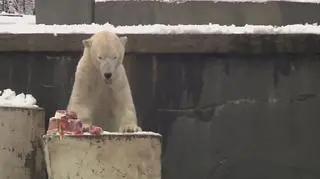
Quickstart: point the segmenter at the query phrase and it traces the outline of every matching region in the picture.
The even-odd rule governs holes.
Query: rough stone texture
[[[197,36],[187,39],[187,46],[193,42],[201,47],[194,49],[183,46],[182,35],[179,43],[171,42],[180,46],[172,46],[169,40],[157,47],[163,50],[155,50],[155,41],[148,40],[151,49],[146,42],[136,39],[137,44],[145,44],[145,51],[132,47],[125,57],[125,64],[140,124],[143,129],[158,132],[163,135],[162,154],[162,179],[261,179],[320,179],[320,152],[320,119],[320,97],[320,55],[317,35],[296,35],[274,38],[261,35],[244,36],[236,35],[235,39],[244,39],[229,42],[216,48],[209,41],[219,37],[214,36],[198,36],[204,43],[198,42]],[[76,65],[82,53],[80,45],[68,48],[64,52],[55,42],[42,37],[44,42],[52,45],[49,51],[37,51],[40,41],[22,36],[20,43],[27,45],[24,41],[28,39],[29,47],[18,46],[18,41],[14,40],[19,50],[1,51],[0,56],[0,89],[11,87],[18,93],[23,91],[34,94],[40,105],[46,109],[47,119],[58,109],[62,109],[66,107],[72,87]],[[12,39],[20,39],[19,35],[12,35],[0,41],[0,49]],[[278,44],[287,44],[283,50],[278,50]],[[167,52],[164,51],[166,45],[174,49]],[[64,43],[69,43],[73,38],[67,37]],[[300,43],[294,43],[296,38],[301,38]],[[29,51],[19,51],[22,49],[32,49]],[[278,42],[278,38],[286,39]],[[58,36],[59,41],[63,40]]]
[[[228,2],[190,1],[182,3],[172,3],[148,1],[108,1],[104,2],[95,2],[95,23],[102,24],[108,22],[115,25],[127,25],[150,24],[207,24],[209,23],[225,25],[243,25],[247,24],[264,25],[282,25],[293,24],[318,23],[320,22],[320,4],[289,2],[276,2],[270,1],[265,3],[243,2]]]
[[[58,136],[56,137],[44,137],[44,146],[48,171],[49,179],[62,179],[77,178],[100,179],[117,179],[121,178],[126,179],[161,179],[161,136],[155,135],[114,134],[108,134],[101,136],[65,136],[61,141]]]
[[[41,135],[45,133],[44,118],[45,114],[43,109],[30,109],[26,108],[4,107],[0,107],[0,128],[1,132],[0,139],[0,147],[1,145],[0,154],[0,178],[5,179],[44,179],[46,174],[43,155],[42,150],[40,145],[40,141]]]
[[[93,21],[93,6],[94,0],[36,0],[36,5],[35,9],[36,15],[36,23],[39,24],[50,24],[48,25],[57,24],[91,24]]]
[[[248,53],[252,54],[269,53],[307,53],[309,54],[320,53],[320,35],[310,34],[232,34],[183,34],[161,35],[139,34],[124,34],[129,38],[128,42],[126,46],[126,53],[133,53],[163,54],[182,53]],[[0,34],[0,52],[17,51],[44,52],[61,52],[65,51],[72,52],[78,52],[83,50],[82,40],[89,37],[92,34],[60,34],[56,35],[50,34]]]

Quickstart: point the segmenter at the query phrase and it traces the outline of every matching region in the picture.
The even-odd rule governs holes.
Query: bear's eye
[[[114,60],[115,60],[118,58],[116,57],[111,58]]]
[[[99,55],[98,60],[102,60],[102,57],[100,56]]]

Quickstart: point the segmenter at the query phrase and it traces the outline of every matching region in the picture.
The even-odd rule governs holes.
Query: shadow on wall
[[[226,55],[216,54],[203,55],[199,54],[177,55],[144,55],[131,57],[130,75],[135,101],[138,107],[139,116],[145,129],[155,130],[164,135],[163,156],[163,178],[167,179],[182,178],[248,179],[264,178],[268,179],[281,178],[318,178],[320,174],[316,168],[319,164],[317,152],[320,148],[320,142],[313,136],[319,136],[319,132],[315,126],[319,125],[318,112],[320,86],[318,82],[320,64],[318,56],[313,56],[282,54],[268,54],[250,55],[230,54]]]

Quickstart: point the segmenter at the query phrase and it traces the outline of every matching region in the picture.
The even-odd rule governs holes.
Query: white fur
[[[104,31],[96,33],[88,39],[83,40],[84,50],[83,55],[78,63],[75,76],[75,80],[67,109],[68,110],[77,112],[79,118],[87,124],[93,124],[101,126],[104,130],[112,132],[131,132],[140,131],[141,129],[137,124],[137,120],[135,108],[132,97],[130,88],[124,67],[122,63],[124,55],[127,37],[119,37],[113,33]],[[111,79],[106,79],[103,74],[107,72],[112,74]]]

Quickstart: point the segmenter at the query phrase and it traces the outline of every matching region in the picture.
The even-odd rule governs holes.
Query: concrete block
[[[161,179],[161,135],[151,133],[131,134],[111,133],[106,135],[96,136],[63,136],[62,139],[58,136],[50,136],[46,135],[43,139],[45,156],[49,179],[66,179],[73,178],[96,179]]]
[[[45,113],[43,109],[39,108],[30,109],[28,108],[0,107],[0,128],[1,132],[0,139],[0,179],[40,179],[45,178],[45,165],[42,150],[40,145],[41,137],[45,133],[44,123],[44,119]]]
[[[36,0],[35,10],[36,18],[36,24],[46,24],[50,25],[55,24],[68,24],[66,25],[75,24],[91,24],[93,21],[93,8],[94,0]]]

